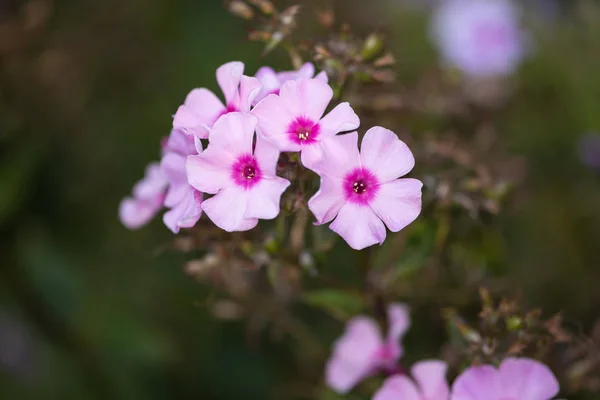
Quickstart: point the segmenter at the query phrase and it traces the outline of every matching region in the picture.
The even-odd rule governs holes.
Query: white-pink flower
[[[259,81],[262,87],[261,90],[254,100],[256,104],[269,94],[277,94],[278,96],[281,86],[287,81],[299,79],[309,79],[314,77],[315,71],[314,65],[311,63],[304,63],[298,70],[277,72],[269,67],[261,67],[257,72],[255,76]],[[314,78],[326,83],[328,82],[328,78],[325,72],[323,71]]]
[[[121,203],[119,209],[119,216],[122,223],[129,229],[139,229],[148,223],[162,208],[168,184],[167,178],[162,171],[158,163],[152,163],[147,166],[145,173],[145,177],[134,186],[133,191],[133,197],[126,197]]]
[[[410,316],[408,308],[402,304],[391,304],[388,308],[388,317],[389,331],[387,336],[383,337],[377,324],[372,318],[361,316],[355,317],[349,321],[343,335],[335,342],[333,352],[326,366],[326,384],[340,394],[348,393],[359,382],[375,373],[380,369],[389,369],[393,370],[398,360],[403,355],[403,347],[399,344],[400,340],[410,326]]]
[[[238,113],[231,113],[221,117],[215,124],[209,135],[209,145],[203,153],[188,157],[186,166],[189,185],[204,193],[215,194],[213,197],[204,201],[202,207],[208,217],[219,227],[229,232],[249,230],[256,226],[258,219],[273,219],[279,214],[280,197],[291,182],[275,175],[279,151],[259,136],[254,141],[257,122],[256,117],[250,114]]]
[[[256,105],[252,112],[258,119],[258,130],[281,151],[290,152],[301,151],[301,159],[303,164],[313,163],[321,157],[321,141],[342,132],[358,128],[360,122],[358,117],[346,101],[338,105],[324,117],[325,111],[333,96],[333,91],[326,82],[316,79],[300,79],[286,82],[282,85],[278,95],[273,94],[269,95]]]
[[[379,127],[372,127],[365,135],[362,141],[360,154],[358,150],[358,134],[354,132],[348,134],[335,136],[322,143],[323,157],[318,163],[306,165],[317,172],[321,178],[321,185],[318,191],[308,202],[309,208],[315,216],[318,224],[324,224],[334,220],[330,228],[344,238],[352,248],[359,250],[377,243],[383,243],[386,237],[386,230],[384,224],[393,232],[398,232],[416,219],[421,210],[421,193],[422,183],[418,180],[409,178],[397,179],[411,171],[414,165],[414,158],[408,147],[392,131]]]
[[[377,391],[372,400],[449,400],[449,386],[446,379],[447,364],[442,361],[436,360],[426,360],[416,363],[411,369],[412,379],[404,375],[395,375],[387,379],[379,390]]]
[[[173,127],[194,135],[199,138],[204,139],[208,137],[210,129],[219,117],[230,112],[248,112],[255,97],[260,91],[261,84],[256,78],[244,76],[244,64],[240,62],[229,62],[218,68],[216,74],[218,83],[225,97],[225,104],[213,93],[205,88],[194,89],[188,94],[183,105],[179,107],[174,117]]]
[[[458,376],[452,386],[451,400],[549,400],[559,393],[559,383],[550,369],[540,362],[525,358],[506,358],[498,368],[489,365],[470,367]]]

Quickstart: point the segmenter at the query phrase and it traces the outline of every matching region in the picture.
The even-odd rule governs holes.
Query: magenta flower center
[[[349,201],[357,204],[366,205],[375,198],[380,186],[379,180],[377,178],[371,171],[363,167],[361,168],[356,168],[346,175],[343,185],[344,191],[347,201]]]
[[[246,154],[239,156],[232,166],[231,171],[231,177],[235,184],[247,190],[259,183],[262,178],[262,172],[255,158],[250,154]]]
[[[320,132],[320,127],[318,123],[316,123],[309,119],[304,117],[298,117],[288,126],[287,132],[291,141],[297,144],[311,144],[316,142]]]

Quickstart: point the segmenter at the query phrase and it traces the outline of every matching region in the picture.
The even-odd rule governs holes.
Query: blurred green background
[[[261,45],[247,42],[244,22],[227,14],[220,1],[192,0],[83,0],[78,1],[6,0],[0,2],[0,295],[0,399],[89,399],[100,398],[153,399],[287,399],[277,388],[296,376],[290,343],[265,340],[248,346],[242,322],[218,322],[201,307],[210,293],[183,273],[185,256],[169,249],[172,236],[159,219],[137,233],[126,230],[117,219],[118,204],[142,175],[146,164],[159,157],[159,140],[170,131],[171,116],[191,88],[205,86],[215,90],[214,69],[226,61],[243,60],[250,75],[263,63],[289,69],[282,54],[261,58]],[[600,314],[600,178],[578,159],[577,144],[583,134],[600,128],[600,24],[592,14],[585,25],[565,7],[566,14],[537,24],[534,55],[524,64],[513,99],[496,118],[511,154],[525,157],[528,173],[518,205],[499,217],[504,240],[502,251],[506,271],[513,276],[514,290],[523,293],[528,304],[543,307],[548,313],[564,311],[567,320],[587,332]],[[387,26],[390,47],[400,61],[401,79],[409,79],[422,67],[437,62],[426,37],[426,15],[403,15],[400,1],[379,1],[370,6],[367,19],[362,1],[333,1],[345,20],[353,21],[363,29]],[[352,255],[345,247],[320,267],[340,271]],[[341,326],[330,324],[328,342],[340,333]],[[421,328],[417,325],[408,340],[416,343]],[[304,10],[310,13],[317,2],[309,2]]]

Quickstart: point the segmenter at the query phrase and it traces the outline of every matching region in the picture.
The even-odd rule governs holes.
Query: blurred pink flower
[[[464,371],[455,381],[452,386],[451,400],[549,400],[559,392],[559,384],[551,370],[543,364],[535,360],[524,358],[509,358],[504,360],[498,369],[489,365],[471,367]]]
[[[216,195],[202,203],[202,208],[210,219],[219,227],[229,232],[249,230],[256,226],[258,219],[273,219],[279,214],[280,197],[291,182],[274,175],[279,155],[279,151],[259,136],[257,137],[255,149],[253,145],[257,123],[256,117],[250,114],[238,113],[230,113],[220,118],[211,130],[207,149],[201,154],[188,157],[186,166],[189,183],[199,191]]]
[[[414,381],[403,375],[396,375],[391,377],[386,380],[381,388],[377,391],[372,400],[449,400],[449,386],[446,379],[447,366],[444,362],[437,360],[426,360],[417,363],[412,367],[411,372]]]
[[[372,127],[363,137],[360,154],[358,148],[358,136],[356,132],[336,136],[324,141],[322,145],[323,157],[321,161],[307,166],[320,174],[321,182],[319,190],[308,202],[309,208],[315,216],[318,224],[324,224],[336,219],[329,227],[345,239],[352,249],[360,250],[377,243],[383,243],[386,237],[386,230],[384,224],[393,232],[398,232],[416,219],[421,210],[421,181],[412,178],[396,179],[410,172],[414,165],[414,158],[408,147],[392,131],[379,127]]]
[[[302,151],[301,156],[302,163],[306,165],[317,160],[321,155],[320,143],[324,138],[331,137],[340,132],[356,129],[359,125],[359,119],[347,102],[341,103],[325,116],[323,115],[334,94],[328,84],[318,79],[300,79],[284,83],[281,87],[279,95],[271,94],[258,103],[252,112],[258,119],[258,130],[281,151],[293,152]]]
[[[253,99],[259,93],[261,85],[256,78],[244,76],[244,64],[240,62],[229,62],[218,68],[216,74],[218,83],[225,97],[225,104],[213,93],[205,88],[194,89],[188,94],[183,105],[179,107],[174,117],[173,127],[192,134],[201,139],[206,139],[212,126],[221,115],[236,111],[249,112]]]
[[[168,184],[167,178],[161,169],[158,163],[152,163],[147,166],[144,178],[136,184],[133,189],[133,197],[128,197],[122,200],[119,209],[119,217],[124,226],[132,230],[138,229],[150,222],[163,206],[163,203]]]
[[[512,73],[518,66],[525,54],[525,44],[524,35],[519,26],[519,8],[510,0],[443,0],[435,10],[432,22],[432,35],[446,64],[460,70],[467,75],[474,77],[487,77],[507,75]]]
[[[281,87],[285,82],[298,79],[309,79],[314,77],[315,71],[314,65],[311,63],[305,63],[297,71],[287,71],[277,72],[269,67],[261,67],[257,72],[255,76],[259,81],[262,87],[260,92],[254,100],[254,105],[270,94],[278,94]],[[323,71],[314,78],[326,83],[328,82],[328,78],[325,72]]]
[[[402,304],[391,304],[388,308],[388,315],[389,331],[386,337],[382,337],[379,327],[373,319],[363,316],[358,316],[349,321],[343,335],[335,342],[333,352],[326,366],[326,384],[341,395],[350,391],[359,382],[375,373],[380,369],[394,369],[398,360],[403,355],[403,349],[399,342],[410,326],[410,317],[408,308]]]

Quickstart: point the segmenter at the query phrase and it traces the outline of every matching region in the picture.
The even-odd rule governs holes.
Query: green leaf
[[[302,300],[305,303],[313,307],[319,308],[336,318],[344,321],[362,312],[365,307],[364,299],[359,295],[355,293],[351,293],[332,289],[323,289],[309,292],[304,294]]]

